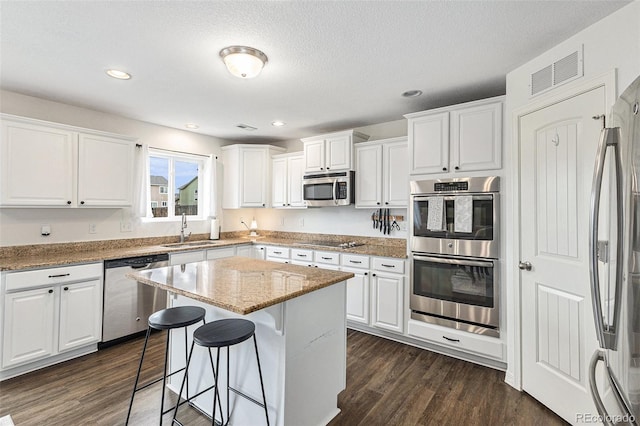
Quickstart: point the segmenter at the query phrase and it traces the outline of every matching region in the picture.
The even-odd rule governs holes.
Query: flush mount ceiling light
[[[268,58],[264,53],[257,49],[245,46],[232,46],[222,49],[219,53],[227,68],[232,75],[240,78],[247,79],[256,77],[261,71],[264,65],[268,62]]]
[[[126,80],[131,79],[131,75],[128,73],[120,70],[112,69],[108,69],[105,73],[111,77],[122,80]]]
[[[410,98],[411,97],[417,97],[421,95],[422,95],[423,92],[419,90],[408,90],[410,91],[403,92],[402,95],[404,97]]]
[[[189,129],[197,129],[200,127],[197,124],[193,123],[189,123],[185,124],[185,127]]]
[[[274,121],[270,124],[272,124],[272,126],[279,127],[284,126],[286,123],[282,121],[276,120],[278,121]]]

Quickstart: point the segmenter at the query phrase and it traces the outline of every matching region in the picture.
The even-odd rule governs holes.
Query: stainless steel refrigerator
[[[600,416],[599,421],[605,424],[637,424],[640,419],[640,111],[640,76],[623,93],[615,103],[602,131],[596,161],[591,199],[590,230],[590,268],[593,311],[599,348],[592,356],[589,379],[592,396]]]

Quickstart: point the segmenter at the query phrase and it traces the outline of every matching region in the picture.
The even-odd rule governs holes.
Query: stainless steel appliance
[[[303,198],[308,206],[312,207],[325,206],[341,206],[353,204],[355,201],[354,191],[355,185],[353,170],[346,172],[340,172],[319,174],[305,175],[303,179]]]
[[[158,310],[166,308],[167,304],[167,298],[166,291],[140,283],[124,275],[129,272],[162,267],[170,265],[168,254],[153,255],[104,261],[104,283],[103,330],[101,347],[119,342],[147,329],[148,316]]]
[[[499,176],[411,181],[410,224],[411,270],[412,292],[410,298],[411,318],[485,335],[499,336],[499,305],[500,283],[498,271],[499,241]]]
[[[499,195],[500,177],[478,177],[411,181],[410,186],[411,193],[410,206],[410,237],[411,251],[465,256],[495,258],[499,258]],[[467,229],[462,229],[456,225],[456,208],[463,200],[468,206],[469,210]],[[441,210],[442,221],[434,224],[432,219],[434,215],[432,204]]]
[[[441,256],[412,253],[412,293],[410,297],[411,318],[475,333],[499,337],[499,296],[498,261],[494,259],[483,259],[458,256]]]
[[[591,199],[590,232],[590,268],[593,311],[599,348],[592,356],[589,379],[591,392],[602,422],[606,424],[620,423],[637,425],[640,414],[640,76],[623,93],[614,105],[608,122],[610,127],[602,130],[596,161]],[[599,211],[610,211],[611,205],[599,205],[602,191],[615,195],[613,202],[616,211],[612,219],[609,247],[616,247],[606,258],[602,250],[603,244],[599,243]],[[605,374],[610,390],[600,394],[596,382],[596,365],[603,361]],[[603,187],[603,181],[610,166],[615,177],[610,179],[610,186]],[[609,261],[610,273],[601,280],[600,267],[605,265],[604,261]],[[609,162],[607,153],[613,154]]]

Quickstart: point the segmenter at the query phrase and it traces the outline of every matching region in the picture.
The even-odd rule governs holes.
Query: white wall
[[[158,223],[142,223],[133,220],[133,232],[120,232],[120,221],[131,221],[131,209],[60,209],[46,208],[42,209],[4,208],[0,210],[0,246],[114,239],[154,236],[179,235],[179,221]],[[225,141],[191,132],[166,127],[29,96],[7,91],[0,91],[0,112],[10,114],[131,136],[138,138],[140,143],[147,143],[153,147],[177,150],[207,155],[211,154],[220,155],[220,147]],[[210,227],[208,221],[192,221],[188,229],[194,233],[208,233]],[[40,236],[40,228],[41,224],[49,224],[51,228],[51,235],[47,237]],[[89,224],[96,224],[96,234],[89,234]]]
[[[528,105],[535,102],[540,103],[544,97],[555,96],[559,93],[616,69],[618,80],[618,94],[640,74],[640,1],[635,1],[518,68],[510,72],[507,76],[505,127],[506,144],[505,149],[506,160],[504,173],[510,177],[506,182],[506,225],[507,229],[506,254],[507,272],[503,285],[508,300],[506,312],[508,328],[507,382],[519,388],[520,384],[519,319],[519,271],[516,266],[519,259],[519,217],[518,202],[519,151],[516,134],[517,112],[526,109]],[[584,77],[551,90],[548,94],[538,96],[534,98],[529,98],[529,84],[530,74],[575,51],[583,45]]]

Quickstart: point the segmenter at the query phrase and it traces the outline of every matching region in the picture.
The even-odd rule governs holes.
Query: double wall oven
[[[498,271],[499,243],[499,177],[472,177],[415,181],[411,181],[410,223],[411,273],[412,291],[410,302],[412,319],[428,322],[486,335],[499,336],[499,301],[500,283]]]

